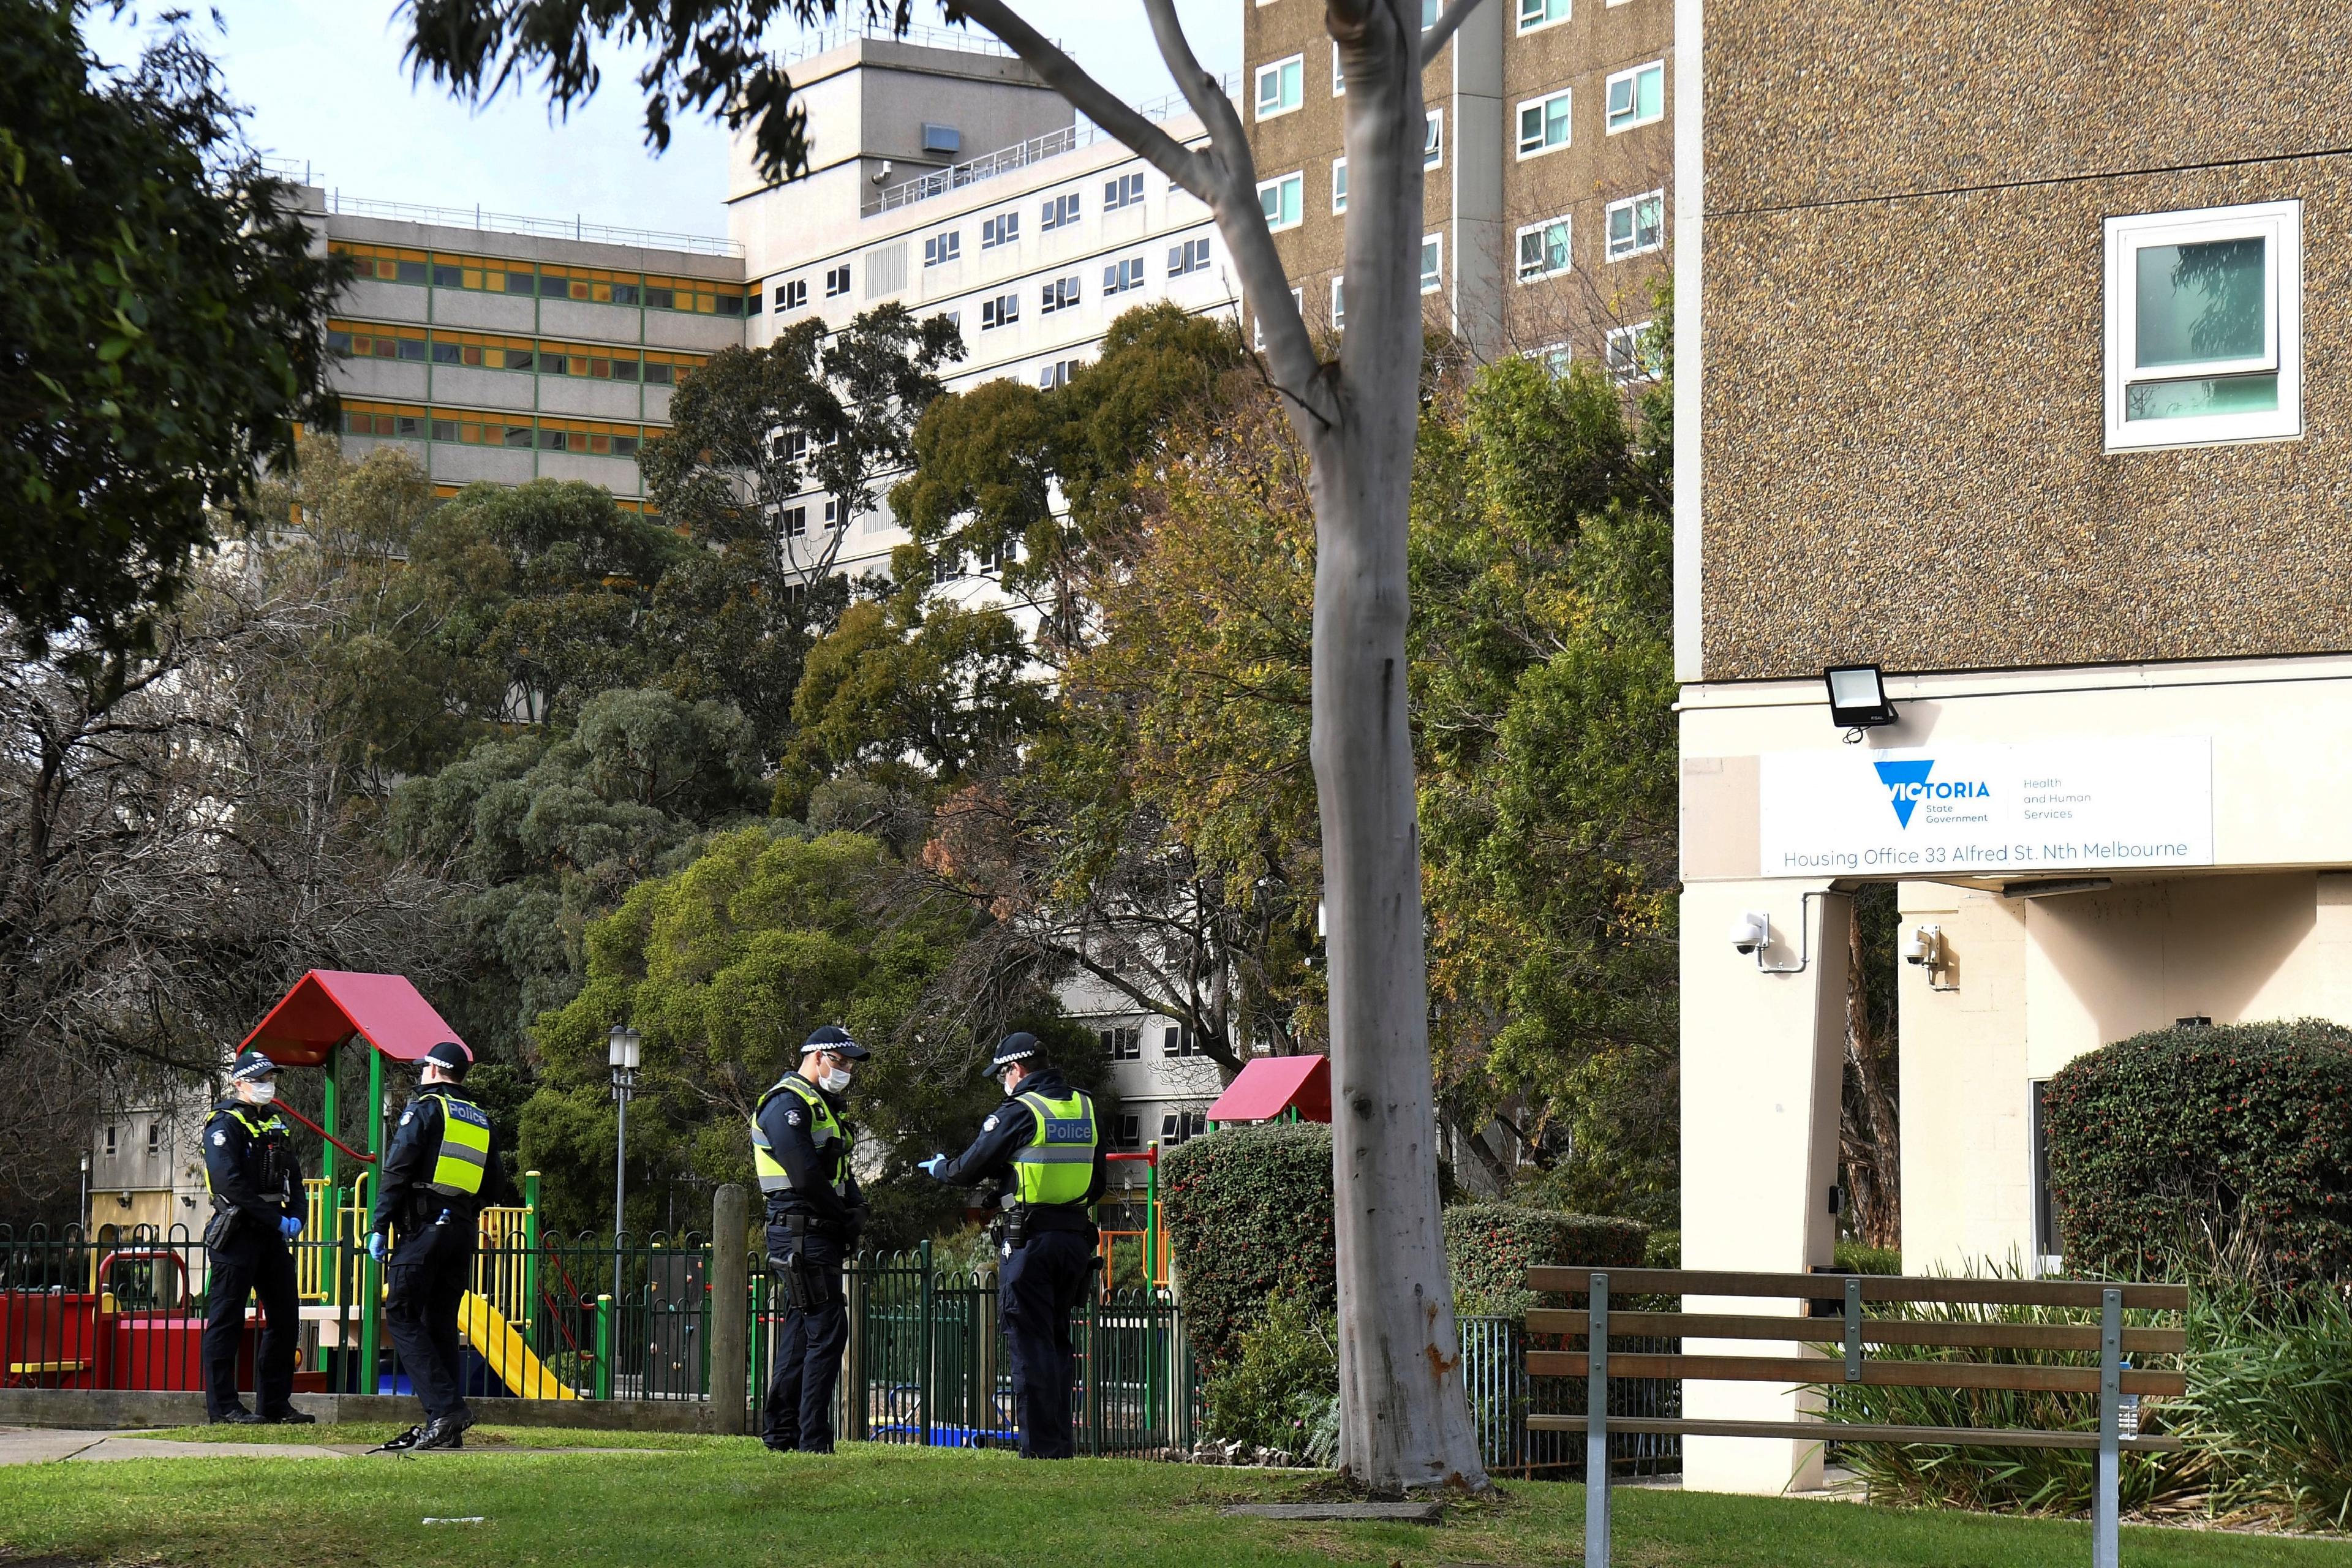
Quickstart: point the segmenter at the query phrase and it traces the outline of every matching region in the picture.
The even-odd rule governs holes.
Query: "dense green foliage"
[[[1239,1355],[1243,1331],[1256,1323],[1276,1296],[1291,1297],[1310,1313],[1327,1311],[1335,1304],[1331,1129],[1316,1123],[1269,1123],[1221,1129],[1168,1152],[1160,1166],[1164,1219],[1191,1342],[1213,1368]]]
[[[269,177],[238,132],[241,111],[226,99],[215,68],[177,25],[127,75],[107,71],[82,44],[79,2],[0,0],[0,489],[9,517],[0,534],[0,604],[15,637],[34,648],[80,623],[102,641],[143,640],[145,617],[180,593],[193,552],[213,541],[217,514],[245,511],[257,466],[291,458],[296,421],[330,422],[334,402],[324,389],[326,311],[340,280],[339,266],[314,253],[291,186]]]
[[[2242,1258],[2271,1281],[2341,1280],[2352,1275],[2352,1031],[2330,1021],[2306,1021],[2161,1029],[2120,1041],[2074,1059],[2051,1080],[2042,1105],[2059,1230],[2070,1268],[2096,1273],[2154,1277],[2204,1260]]]
[[[2284,1300],[2263,1300],[2240,1290],[2200,1292],[2191,1320],[2189,1394],[2164,1413],[2168,1428],[2184,1434],[2192,1447],[2191,1463],[2209,1478],[2213,1506],[2219,1513],[2271,1513],[2300,1528],[2352,1529],[2352,1310],[2338,1289],[2316,1288]]]
[[[1228,1366],[1203,1384],[1207,1435],[1281,1450],[1297,1458],[1328,1463],[1328,1455],[1313,1455],[1338,1395],[1337,1318],[1328,1309],[1317,1311],[1297,1296],[1285,1292],[1268,1302],[1258,1322],[1237,1335],[1238,1351]]]
[[[1527,1270],[1537,1266],[1641,1267],[1644,1262],[1649,1231],[1641,1222],[1570,1214],[1508,1204],[1466,1204],[1444,1210],[1445,1243],[1457,1313],[1521,1318],[1531,1306],[1567,1306],[1566,1300],[1541,1300],[1526,1284]]]

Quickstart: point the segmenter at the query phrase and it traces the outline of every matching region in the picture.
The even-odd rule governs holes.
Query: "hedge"
[[[1256,1324],[1272,1295],[1284,1290],[1315,1311],[1329,1310],[1336,1301],[1333,1226],[1332,1140],[1329,1126],[1317,1123],[1267,1123],[1222,1129],[1168,1152],[1160,1163],[1162,1212],[1192,1344],[1211,1367],[1223,1367],[1240,1353],[1240,1332]]]
[[[1649,1227],[1639,1221],[1585,1215],[1507,1204],[1469,1204],[1448,1208],[1444,1215],[1445,1240],[1457,1312],[1519,1317],[1539,1302],[1524,1282],[1529,1267],[1549,1264],[1640,1268],[1645,1261]],[[1542,1304],[1567,1306],[1565,1298]]]
[[[2167,1029],[2122,1040],[2076,1059],[2050,1081],[2042,1105],[2051,1186],[2069,1270],[2142,1277],[2229,1264],[2232,1273],[2252,1263],[2273,1281],[2340,1280],[2352,1275],[2352,1030],[2321,1019]]]

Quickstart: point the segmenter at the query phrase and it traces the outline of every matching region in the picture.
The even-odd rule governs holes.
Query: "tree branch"
[[[1430,28],[1423,35],[1420,44],[1420,65],[1424,69],[1433,63],[1444,46],[1482,0],[1451,0]]]

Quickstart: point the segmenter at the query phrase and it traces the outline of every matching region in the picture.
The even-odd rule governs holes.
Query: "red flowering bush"
[[[2201,1264],[2283,1284],[2352,1279],[2352,1031],[2326,1020],[2161,1029],[2125,1039],[2077,1058],[2050,1081],[2042,1102],[2052,1189],[2063,1252],[2070,1269],[2126,1277],[2156,1277]]]
[[[1314,1122],[1225,1127],[1166,1153],[1160,1164],[1162,1210],[1189,1336],[1206,1363],[1221,1369],[1240,1353],[1240,1334],[1258,1323],[1272,1296],[1284,1292],[1314,1314],[1330,1310],[1336,1300],[1333,1226],[1332,1143],[1330,1127]]]

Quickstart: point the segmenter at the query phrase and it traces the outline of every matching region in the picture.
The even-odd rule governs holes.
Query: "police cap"
[[[460,1042],[450,1040],[438,1043],[428,1049],[419,1066],[428,1063],[439,1067],[454,1079],[462,1080],[473,1062],[473,1054],[468,1047]]]
[[[236,1058],[229,1080],[234,1083],[256,1081],[273,1077],[278,1070],[278,1065],[264,1053],[257,1049],[246,1049]]]
[[[1012,1063],[1030,1060],[1039,1055],[1041,1047],[1037,1037],[1027,1031],[1017,1031],[1004,1037],[996,1049],[987,1069],[986,1076],[993,1077]]]
[[[848,1060],[859,1060],[868,1058],[870,1052],[853,1039],[846,1030],[837,1026],[827,1025],[818,1027],[808,1037],[801,1048],[803,1056],[817,1052],[830,1052]]]

